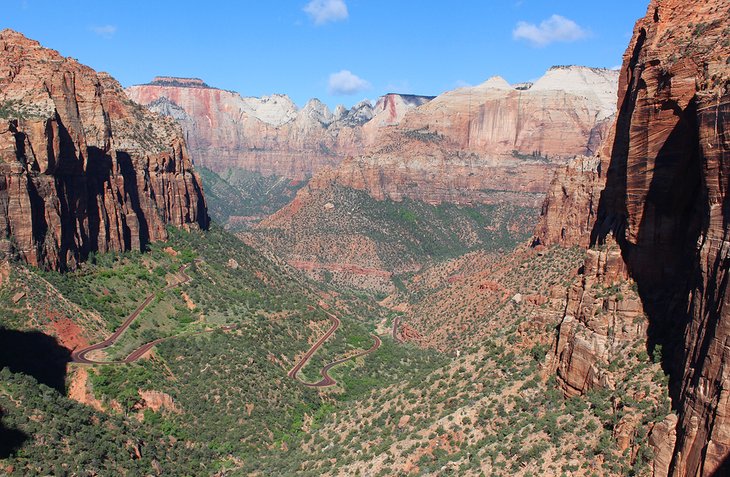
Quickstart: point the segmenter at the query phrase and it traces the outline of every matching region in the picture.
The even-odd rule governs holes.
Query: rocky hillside
[[[578,179],[571,172],[562,194],[550,194],[538,237],[539,242],[591,243],[608,249],[608,254],[596,250],[597,266],[585,268],[604,285],[630,277],[636,284],[648,321],[647,331],[636,330],[670,373],[670,392],[675,413],[653,429],[650,439],[655,448],[654,475],[693,476],[727,475],[730,455],[730,420],[727,415],[728,356],[725,345],[730,332],[726,300],[726,252],[729,229],[727,189],[730,111],[730,49],[728,20],[730,1],[724,0],[709,3],[696,0],[686,2],[653,0],[644,19],[638,21],[621,70],[618,117],[601,154],[601,168]],[[592,367],[607,358],[610,348],[594,345],[613,341],[614,323],[576,311],[577,320],[566,327],[567,315],[559,330],[568,352],[556,351],[563,377],[573,382],[569,369]],[[566,234],[559,230],[565,217],[581,217],[582,232]],[[570,292],[580,302],[595,286],[595,277]],[[603,188],[598,204],[594,190]],[[590,385],[600,385],[593,376]]]
[[[398,103],[405,97],[390,95],[379,100],[376,110],[391,109],[392,124],[376,131],[377,140],[362,155],[345,158],[337,167],[321,169],[297,195],[295,200],[256,226],[246,239],[251,243],[278,256],[320,278],[321,270],[347,271],[348,277],[337,282],[381,290],[393,290],[387,282],[392,275],[418,270],[435,258],[444,259],[445,255],[428,253],[406,258],[405,266],[398,260],[383,258],[397,250],[388,234],[369,234],[369,228],[395,230],[409,222],[402,220],[386,225],[384,219],[393,202],[407,204],[426,203],[438,210],[450,203],[467,209],[457,215],[477,215],[484,219],[465,228],[462,220],[442,214],[431,222],[460,233],[462,237],[450,242],[466,244],[457,248],[463,252],[481,247],[493,251],[501,248],[508,249],[533,228],[532,215],[539,207],[550,184],[551,173],[575,154],[590,154],[604,135],[615,108],[609,105],[608,96],[615,93],[617,73],[606,70],[577,67],[555,67],[533,85],[510,86],[502,78],[493,78],[478,87],[463,88],[443,95],[410,109],[398,120]],[[369,207],[349,207],[344,217],[338,217],[339,230],[326,227],[343,201],[343,189],[362,191],[379,202]],[[365,283],[353,270],[378,276],[377,285],[369,278]],[[387,118],[383,112],[361,128],[370,132],[374,121]],[[370,216],[361,216],[364,210],[374,211]],[[428,233],[429,240],[439,236]]]
[[[538,209],[502,203],[461,206],[449,203],[434,205],[409,199],[398,201],[373,199],[364,191],[341,186],[335,181],[325,184],[318,183],[322,175],[317,175],[308,186],[300,190],[293,201],[249,230],[238,234],[249,244],[287,261],[291,266],[303,270],[312,278],[332,285],[349,286],[378,293],[393,292],[400,279],[396,276],[420,270],[424,265],[458,256],[475,249],[508,250],[528,238]]]
[[[180,127],[172,121],[153,114],[129,100],[120,85],[108,75],[96,72],[11,30],[3,30],[0,34],[0,174],[0,253],[20,256],[29,263],[55,269],[72,268],[91,253],[144,249],[148,243],[167,238],[167,224],[183,227],[208,227],[208,217],[200,179],[193,170]]]

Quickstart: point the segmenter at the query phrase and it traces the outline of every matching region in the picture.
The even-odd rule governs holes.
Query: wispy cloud
[[[116,33],[118,29],[117,26],[108,24],[109,25],[95,26],[91,27],[91,31],[103,38],[108,39],[112,38]]]
[[[573,42],[584,38],[588,36],[589,32],[573,21],[562,16],[555,14],[543,21],[538,25],[522,21],[518,22],[513,32],[513,38],[517,40],[525,40],[537,47],[543,47],[555,42]]]
[[[328,85],[328,90],[330,94],[337,95],[350,95],[365,91],[371,88],[371,86],[369,82],[359,77],[348,70],[343,70],[341,71],[330,75]]]
[[[331,22],[342,21],[347,19],[349,15],[347,6],[343,0],[312,0],[303,9],[311,18],[316,25],[322,25]]]

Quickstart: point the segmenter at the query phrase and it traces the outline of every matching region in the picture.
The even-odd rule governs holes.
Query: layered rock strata
[[[335,169],[341,185],[367,190],[373,197],[399,200],[406,197],[429,202],[491,203],[504,201],[503,194],[528,193],[542,194],[547,190],[552,171],[576,154],[591,155],[605,135],[615,108],[617,73],[609,70],[571,66],[553,68],[534,84],[512,87],[500,78],[493,78],[481,85],[448,92],[437,97],[391,94],[381,97],[373,107],[365,101],[348,110],[340,106],[332,112],[318,100],[312,100],[299,111],[286,95],[247,99],[231,92],[210,88],[198,80],[162,78],[148,84],[128,88],[127,93],[134,100],[175,118],[184,126],[192,152],[198,163],[216,171],[238,168],[297,179],[304,179],[326,169]],[[533,205],[540,200],[535,197],[522,198]]]
[[[600,158],[592,157],[578,156],[562,169],[558,170],[550,184],[547,194],[543,201],[540,221],[535,232],[534,245],[543,245],[547,246],[559,244],[579,245],[587,248],[590,244],[591,231],[594,226],[601,192],[605,184],[600,173]]]
[[[636,283],[648,318],[647,341],[649,350],[662,345],[664,368],[671,374],[670,389],[676,415],[655,426],[649,441],[655,446],[655,474],[685,477],[727,475],[730,471],[730,387],[730,354],[727,343],[730,332],[727,297],[727,258],[730,239],[730,200],[727,195],[730,172],[730,54],[730,1],[652,0],[645,18],[638,21],[621,70],[617,120],[603,147],[601,170],[597,183],[605,182],[590,242],[604,244],[614,240],[620,248],[624,268]],[[546,204],[547,214],[538,233],[541,241],[584,244],[585,232],[563,237],[551,215],[585,214],[588,195],[595,201],[593,192],[576,201],[562,201],[568,210],[561,210],[560,201]],[[588,368],[570,353],[562,353],[560,369]],[[597,361],[584,352],[586,365]],[[596,190],[588,181],[581,188]],[[578,203],[579,212],[569,210]]]
[[[0,246],[5,253],[16,254],[31,264],[56,269],[72,268],[92,252],[142,250],[150,242],[167,238],[166,225],[207,228],[208,218],[200,179],[193,170],[180,127],[172,121],[154,114],[130,101],[119,84],[107,74],[96,72],[11,30],[5,30],[0,33],[0,224]]]
[[[300,180],[308,177],[327,166],[335,166],[345,157],[358,154],[374,141],[379,128],[396,124],[409,110],[429,101],[430,97],[391,94],[380,99],[374,107],[366,100],[349,109],[340,106],[332,111],[318,99],[312,99],[300,110],[286,95],[275,95],[259,98],[243,97],[236,93],[208,87],[186,78],[157,78],[151,84],[128,87],[126,93],[135,101],[157,112],[168,115],[179,121],[185,131],[189,146],[197,163],[218,172],[235,167],[270,175],[277,175]]]

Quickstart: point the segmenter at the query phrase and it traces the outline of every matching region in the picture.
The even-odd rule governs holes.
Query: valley
[[[727,282],[730,55],[730,0],[650,0],[646,15],[636,22],[620,69],[554,65],[533,81],[511,84],[500,76],[434,94],[389,93],[345,107],[310,98],[301,108],[286,94],[247,96],[199,78],[157,76],[150,83],[128,86],[11,29],[0,30],[0,341],[0,474],[11,476],[412,476],[719,477],[730,474]],[[374,91],[373,85],[345,70],[329,78],[348,78],[345,88]],[[324,32],[331,20],[313,16],[313,31]],[[344,0],[332,0],[337,15],[349,15]],[[544,28],[569,20],[554,14]]]

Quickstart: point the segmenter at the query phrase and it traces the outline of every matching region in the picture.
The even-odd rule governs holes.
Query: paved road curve
[[[301,369],[324,342],[332,336],[339,326],[341,322],[336,316],[328,312],[326,312],[332,323],[332,327],[312,346],[298,363],[289,371],[288,376],[306,386],[319,388],[333,386],[336,382],[328,373],[330,369],[345,362],[371,353],[378,349],[381,345],[381,341],[379,337],[372,335],[375,341],[374,345],[369,349],[358,353],[354,355],[339,359],[324,366],[320,372],[322,378],[319,382],[313,383],[306,382],[298,378],[297,375]]]
[[[156,293],[151,293],[146,298],[127,318],[125,321],[113,334],[103,341],[79,350],[73,351],[71,357],[72,362],[83,364],[111,364],[130,363],[137,360],[153,347],[168,338],[162,338],[146,344],[135,350],[123,360],[119,361],[97,361],[87,358],[87,354],[97,350],[104,349],[114,344],[129,326],[138,318],[141,313],[154,299]],[[178,287],[192,280],[185,272],[191,264],[182,265],[176,273],[183,275],[183,280],[170,284],[163,289],[166,291]]]

